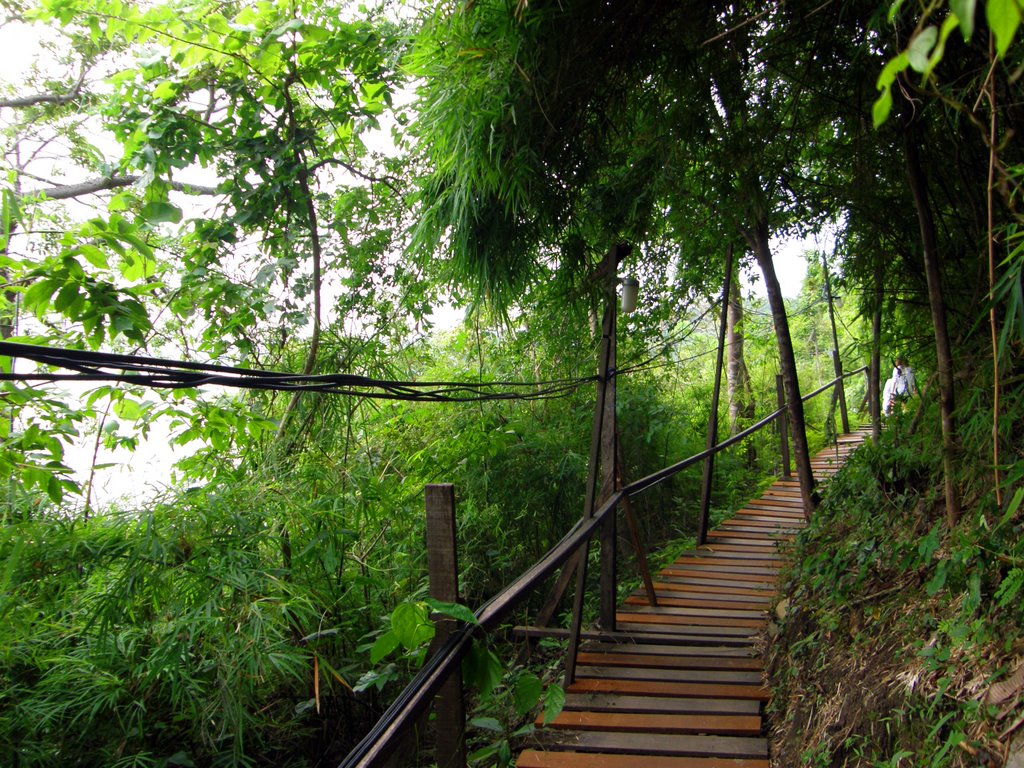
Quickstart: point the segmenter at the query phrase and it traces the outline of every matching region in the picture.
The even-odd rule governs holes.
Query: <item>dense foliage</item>
[[[361,5],[263,1],[248,5],[110,0],[15,0],[0,5],[0,33],[36,46],[0,93],[0,339],[310,373],[356,373],[381,379],[574,384],[556,399],[433,405],[324,395],[86,384],[59,386],[17,377],[46,371],[0,356],[0,474],[0,750],[24,765],[171,765],[324,764],[343,755],[422,658],[431,632],[423,578],[421,488],[439,480],[458,485],[463,599],[472,606],[493,593],[557,540],[582,512],[602,289],[601,254],[625,242],[620,270],[642,278],[644,304],[619,327],[619,421],[627,480],[703,448],[726,252],[763,273],[768,299],[744,297],[743,346],[730,346],[729,371],[747,371],[723,409],[738,428],[773,408],[780,373],[794,418],[797,460],[836,429],[836,403],[820,397],[803,413],[798,396],[832,376],[830,294],[841,296],[836,343],[848,368],[870,363],[872,379],[851,381],[847,396],[881,428],[877,394],[892,356],[906,354],[921,376],[920,411],[894,427],[831,494],[857,501],[805,545],[804,612],[784,627],[794,656],[843,627],[856,589],[917,574],[926,594],[900,627],[935,630],[934,643],[905,652],[939,677],[929,704],[908,694],[923,734],[945,739],[926,759],[937,766],[992,740],[992,712],[947,704],[955,660],[994,653],[994,620],[1016,627],[1021,555],[1013,539],[1020,512],[1020,355],[1024,337],[1024,241],[1021,236],[1021,1],[681,3],[527,0]],[[552,669],[521,670],[481,645],[474,652],[479,762],[502,762],[519,718],[539,702],[558,708]],[[646,543],[690,541],[699,479],[685,473],[635,503]],[[180,450],[159,488],[112,502],[97,495],[110,458],[127,455],[152,435]],[[721,459],[714,503],[721,511],[775,469],[767,433]],[[829,252],[811,254],[802,295],[786,304],[775,276],[777,236],[817,233]],[[901,763],[875,732],[854,729],[804,761]],[[944,594],[967,596],[933,628],[920,608]],[[883,508],[891,531],[868,536]]]

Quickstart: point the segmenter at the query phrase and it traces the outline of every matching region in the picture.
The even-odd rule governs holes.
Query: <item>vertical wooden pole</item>
[[[615,392],[614,388],[615,356],[616,274],[619,261],[628,251],[626,246],[615,245],[605,254],[599,272],[603,281],[605,303],[598,366],[597,399],[592,429],[584,514],[588,517],[592,517],[599,503],[599,495],[604,498],[613,491],[615,476]],[[588,541],[580,550],[576,566],[576,582],[566,664],[566,686],[574,680],[577,653],[582,626],[582,616],[587,568]],[[601,595],[601,620],[605,624],[606,604],[605,591],[615,592],[615,532],[614,514],[609,516],[611,521],[602,526]],[[613,601],[610,621],[604,628],[614,631],[614,605]],[[603,467],[600,493],[597,486],[599,471]],[[604,582],[611,579],[610,587]]]
[[[601,449],[601,490],[597,503],[602,504],[614,493],[617,474],[616,386],[615,380],[617,356],[617,312],[615,288],[612,282],[610,299],[609,365],[606,376],[605,414],[602,420]],[[617,601],[617,513],[608,515],[600,531],[600,600],[599,622],[602,628],[614,632]]]
[[[782,465],[782,475],[785,477],[790,477],[792,473],[790,458],[789,439],[788,416],[784,384],[782,374],[777,374],[776,378],[777,400],[777,407],[782,410],[778,418],[779,431],[780,437],[780,446]]]
[[[632,512],[630,497],[624,494],[622,498],[622,507],[636,555],[638,565],[644,585],[649,605],[657,607],[657,599],[654,588],[646,552],[635,517]],[[616,490],[620,490],[624,485],[624,462],[621,450],[621,443],[616,437],[616,451],[617,463]]]
[[[825,288],[832,333],[833,345],[832,353],[834,372],[836,379],[836,394],[839,406],[843,433],[849,435],[850,429],[844,381],[842,377],[842,365],[839,350],[837,328],[834,309],[834,302],[830,282],[830,275],[824,251],[821,253]]]
[[[709,450],[716,445],[718,433],[718,416],[727,325],[733,256],[733,247],[731,243],[727,248],[725,276],[722,298],[722,306],[719,339],[716,361],[715,376],[711,409],[707,430],[706,449]],[[707,543],[714,463],[714,456],[710,455],[704,460],[701,506],[698,528],[698,544],[703,545]]]
[[[440,601],[453,603],[458,601],[458,571],[456,539],[454,486],[450,484],[437,484],[425,486],[427,558],[430,597]],[[461,670],[457,669],[444,684],[435,699],[436,762],[439,768],[465,768],[467,761],[465,737],[465,714]],[[441,647],[454,629],[455,621],[449,618],[435,618],[436,632],[433,644],[434,651]]]

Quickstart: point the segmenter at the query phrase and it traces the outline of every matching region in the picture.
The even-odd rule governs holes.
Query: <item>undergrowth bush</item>
[[[786,580],[781,635],[770,664],[777,758],[781,766],[958,766],[1001,765],[1009,734],[1020,716],[1022,684],[1007,693],[997,683],[1015,673],[1024,650],[1024,602],[1020,598],[1024,560],[1024,489],[1011,490],[1002,508],[997,508],[990,486],[973,474],[974,462],[963,464],[959,486],[976,489],[959,525],[950,531],[945,523],[939,445],[929,426],[913,434],[909,415],[893,418],[878,445],[864,444],[828,486],[818,516],[796,543],[792,568]]]

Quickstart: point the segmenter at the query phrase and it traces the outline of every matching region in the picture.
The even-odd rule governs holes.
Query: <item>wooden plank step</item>
[[[755,524],[764,526],[769,525],[773,526],[790,527],[796,530],[804,529],[807,525],[802,516],[798,517],[773,516],[774,513],[757,511],[741,510],[732,517],[729,521],[738,521],[745,525],[751,525]]]
[[[744,758],[768,758],[767,739],[750,737],[699,735],[634,734],[611,732],[558,731],[554,741],[545,745],[550,749],[564,749],[578,752],[583,751],[645,755]]]
[[[743,509],[757,509],[769,511],[782,516],[787,516],[797,519],[805,519],[802,503],[796,502],[791,503],[780,499],[759,498],[748,501]]]
[[[736,573],[724,568],[711,566],[703,567],[680,565],[671,565],[664,568],[659,577],[692,577],[700,579],[708,579],[729,582],[738,582],[740,586],[746,586],[750,584],[773,584],[778,581],[778,573],[761,574],[753,573]]]
[[[740,608],[736,607],[725,609],[712,608],[704,606],[695,608],[688,606],[670,606],[658,604],[658,606],[638,605],[620,609],[625,613],[634,614],[640,613],[656,615],[677,616],[686,616],[714,618],[761,619],[768,611],[768,606],[752,609]]]
[[[781,564],[785,563],[786,559],[781,553],[769,550],[759,549],[753,550],[748,547],[717,544],[709,544],[687,553],[682,553],[702,557],[713,557],[731,561],[754,560],[771,560]]]
[[[629,625],[619,624],[617,631],[593,630],[585,630],[580,634],[584,641],[616,642],[625,645],[673,645],[690,649],[700,647],[713,649],[730,648],[748,653],[754,638],[749,629],[734,630],[730,628],[707,628],[702,633],[699,629],[692,631],[681,628],[669,628],[669,632],[662,628],[646,626],[641,624]],[[568,638],[569,630],[562,628],[551,628],[516,626],[512,632],[519,637],[541,638],[545,637]]]
[[[565,703],[565,709],[601,712],[623,712],[661,714],[716,714],[759,715],[761,704],[757,700],[721,698],[638,696],[598,693],[567,693]]]
[[[583,678],[579,678],[567,688],[567,692],[576,693],[615,693],[637,695],[709,698],[714,697],[762,701],[767,701],[769,690],[761,685],[753,685],[634,680]]]
[[[747,563],[725,562],[708,558],[681,557],[665,568],[665,570],[675,570],[679,569],[696,570],[703,572],[717,572],[767,576],[776,577],[781,569],[780,565],[768,566],[751,565]]]
[[[761,673],[757,671],[738,670],[676,669],[651,669],[624,667],[602,667],[582,666],[577,669],[578,679],[610,679],[636,681],[681,682],[747,685],[759,685],[761,681]]]
[[[724,557],[739,556],[735,559],[780,559],[785,562],[785,554],[777,546],[769,548],[758,546],[751,546],[745,543],[731,543],[716,541],[711,541],[701,550]]]
[[[756,534],[744,532],[725,532],[716,530],[708,533],[708,539],[717,542],[735,544],[745,544],[749,546],[755,546],[776,547],[780,540],[785,541],[793,540],[795,536],[782,534],[769,537],[762,534]]]
[[[657,604],[661,607],[718,608],[728,610],[733,609],[759,611],[769,610],[770,606],[768,599],[760,602],[750,601],[738,601],[718,600],[706,598],[672,596],[671,594],[659,594],[656,589]],[[636,594],[626,598],[623,604],[636,606],[651,605],[643,594]]]
[[[614,651],[599,652],[588,650],[578,652],[577,663],[589,666],[603,665],[610,667],[646,667],[652,669],[698,669],[721,670],[760,671],[763,667],[762,661],[755,658],[690,655],[659,654],[644,652],[629,653]]]
[[[683,592],[721,596],[728,595],[739,597],[752,597],[771,598],[775,592],[774,586],[767,584],[749,583],[742,585],[731,582],[692,578],[678,577],[668,574],[658,575],[658,581],[654,582],[656,593],[661,590],[676,592]]]
[[[766,552],[760,554],[756,553],[748,556],[738,552],[713,552],[709,550],[698,550],[694,552],[685,552],[677,558],[676,562],[685,558],[691,559],[695,562],[716,563],[720,565],[734,565],[741,568],[780,568],[786,563],[780,556]]]
[[[755,619],[726,618],[712,617],[701,615],[677,615],[667,614],[663,611],[656,613],[620,611],[616,615],[616,621],[633,624],[642,624],[672,626],[694,626],[709,627],[717,629],[726,628],[743,628],[758,629],[766,623],[767,617],[763,616]],[[660,609],[649,609],[656,612]]]
[[[655,642],[664,643],[677,642],[683,645],[697,645],[702,643],[711,646],[726,646],[749,647],[754,644],[757,632],[750,628],[681,626],[634,623],[622,621],[618,626],[625,631],[642,632],[655,638]]]
[[[769,768],[768,759],[743,759],[639,755],[562,752],[551,752],[536,750],[525,750],[519,757],[516,764],[517,768]]]
[[[607,731],[643,733],[741,735],[755,736],[761,733],[761,717],[756,715],[718,715],[603,713],[587,711],[564,711],[550,723],[545,724],[543,715],[538,716],[536,726],[592,731]]]
[[[781,515],[774,517],[762,513],[747,511],[739,511],[730,518],[723,521],[722,525],[728,524],[732,525],[739,524],[766,528],[789,527],[797,529],[805,528],[807,524],[802,515],[785,516]]]
[[[653,641],[636,644],[628,643],[600,642],[589,642],[582,647],[586,652],[621,653],[629,654],[634,653],[654,655],[662,654],[667,655],[680,655],[684,657],[694,657],[701,656],[722,659],[726,658],[747,659],[755,658],[756,654],[748,647],[743,648],[722,646],[718,647],[704,645],[690,646],[675,644],[659,644]]]
[[[759,524],[740,520],[735,519],[721,523],[717,530],[730,534],[735,534],[740,532],[755,533],[759,535],[766,535],[770,536],[783,535],[792,535],[798,532],[798,528],[805,527],[794,523],[788,524]]]

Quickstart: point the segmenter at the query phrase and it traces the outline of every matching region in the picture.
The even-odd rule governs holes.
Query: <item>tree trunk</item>
[[[877,444],[881,434],[881,338],[882,313],[884,296],[884,265],[880,259],[876,264],[874,278],[875,282],[874,291],[874,302],[872,318],[871,356],[869,366],[868,386],[866,395],[872,427],[872,439]]]
[[[738,276],[734,273],[731,277],[726,328],[726,338],[727,360],[726,369],[729,427],[730,435],[736,435],[745,425],[742,420],[752,420],[755,413],[755,405],[749,373],[746,365],[744,352],[743,305]],[[752,466],[756,461],[756,449],[752,441],[747,442],[747,465]]]
[[[818,498],[816,492],[806,435],[805,423],[794,352],[788,325],[788,319],[769,244],[769,233],[766,219],[761,218],[752,230],[743,232],[763,273],[779,350],[780,368],[783,377],[791,429],[797,477],[799,481],[805,516],[809,518],[817,506]]]
[[[955,411],[955,397],[952,356],[941,284],[938,247],[935,225],[927,197],[927,182],[918,152],[916,132],[910,124],[904,134],[908,180],[918,218],[922,241],[926,280],[935,338],[943,448],[942,449],[947,522],[951,528],[958,522],[961,512],[959,495],[954,480],[954,470],[957,454]]]

